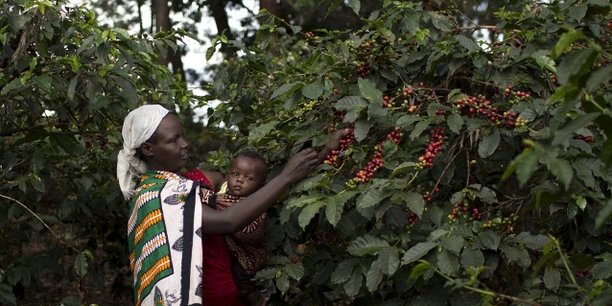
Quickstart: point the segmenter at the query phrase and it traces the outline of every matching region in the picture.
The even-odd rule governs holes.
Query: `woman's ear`
[[[146,142],[144,142],[140,147],[141,152],[144,158],[145,157],[151,157],[154,155],[152,149],[152,145]]]

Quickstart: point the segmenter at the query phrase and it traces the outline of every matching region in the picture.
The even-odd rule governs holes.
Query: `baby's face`
[[[244,197],[250,195],[262,186],[264,181],[263,173],[265,170],[264,166],[261,161],[249,157],[239,156],[232,163],[228,172],[227,183],[228,184],[227,193],[234,196]]]

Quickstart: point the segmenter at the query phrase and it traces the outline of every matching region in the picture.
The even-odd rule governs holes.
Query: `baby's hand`
[[[334,150],[338,149],[340,146],[340,140],[343,136],[347,135],[350,131],[349,129],[342,129],[338,130],[333,133],[331,138],[327,143],[324,148],[320,151],[318,155],[318,158],[322,163],[330,153]]]

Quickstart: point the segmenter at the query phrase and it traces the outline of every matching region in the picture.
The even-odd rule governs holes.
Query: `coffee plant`
[[[275,166],[308,143],[320,149],[335,129],[347,128],[351,131],[312,176],[293,187],[289,199],[272,210],[268,230],[269,266],[257,274],[261,280],[273,280],[278,292],[270,303],[302,305],[567,305],[608,305],[612,299],[612,256],[611,193],[612,135],[611,48],[612,20],[609,1],[587,0],[583,1],[513,1],[496,13],[498,25],[463,24],[458,21],[459,12],[425,10],[419,2],[384,1],[383,8],[364,18],[364,28],[346,32],[320,30],[302,33],[300,28],[264,14],[254,45],[245,49],[243,56],[223,63],[210,87],[216,97],[226,102],[210,112],[210,124],[222,123],[236,132],[235,141],[240,146],[256,147]],[[491,32],[490,39],[475,39],[479,31]],[[349,2],[359,13],[359,0]],[[217,158],[209,162],[220,166],[225,162]]]
[[[121,145],[120,127],[127,111],[144,102],[158,102],[172,108],[175,103],[186,109],[188,96],[183,84],[173,76],[166,67],[156,64],[160,53],[172,44],[177,34],[161,33],[155,37],[140,37],[129,35],[125,30],[100,27],[94,13],[80,7],[68,6],[62,1],[19,1],[7,0],[0,2],[0,241],[0,305],[13,305],[27,303],[31,305],[79,305],[93,302],[116,305],[121,301],[132,302],[125,231],[128,208],[119,191],[115,172],[116,154]],[[104,302],[112,295],[118,297],[112,302]],[[104,288],[105,292],[97,292],[94,288]]]

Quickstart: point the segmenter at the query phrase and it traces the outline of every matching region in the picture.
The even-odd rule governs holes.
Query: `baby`
[[[264,295],[257,289],[252,279],[258,270],[264,267],[267,259],[265,239],[266,213],[264,213],[240,231],[227,236],[226,242],[233,256],[232,272],[241,296],[247,299],[251,305],[265,305]],[[268,169],[265,159],[258,153],[254,151],[243,151],[234,158],[227,173],[226,183],[221,188],[216,200],[217,209],[224,209],[255,192],[261,187],[265,185]]]

